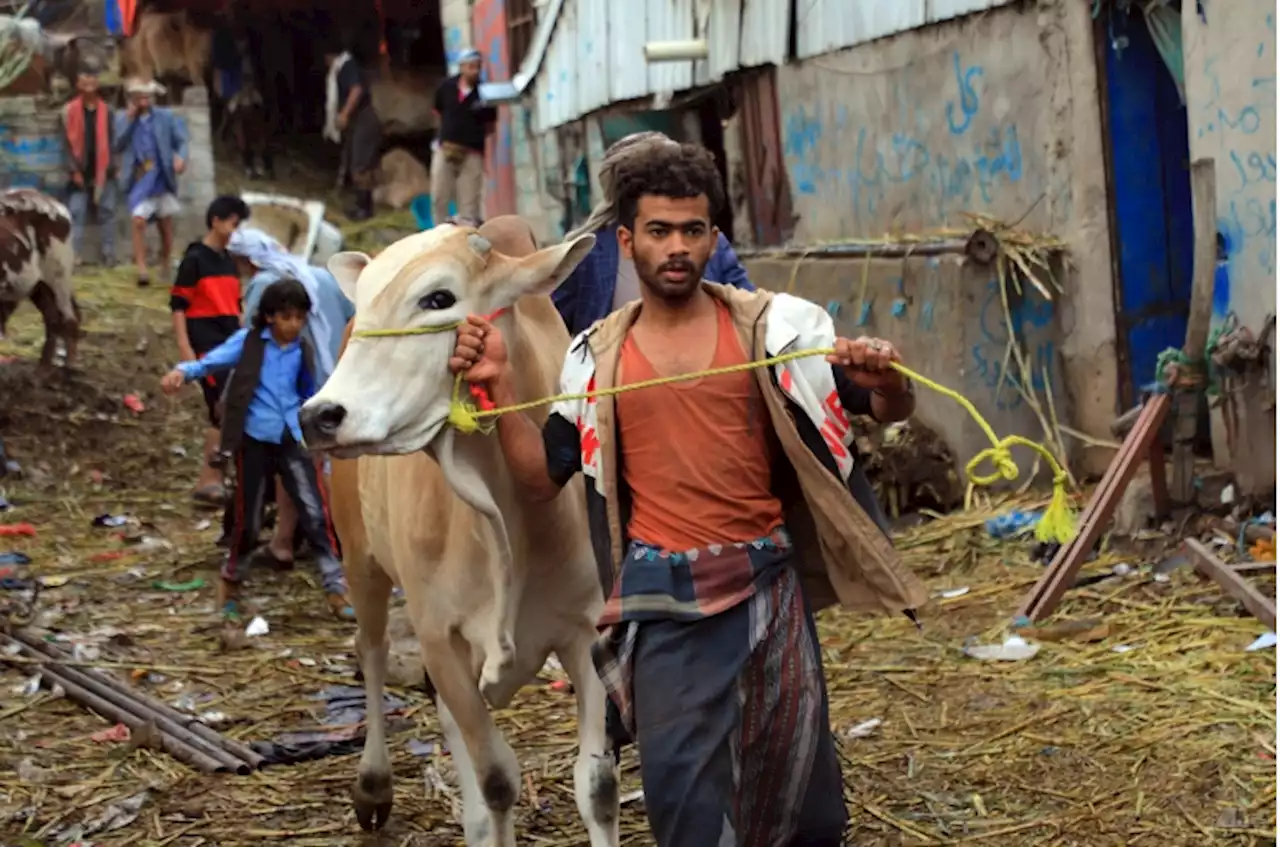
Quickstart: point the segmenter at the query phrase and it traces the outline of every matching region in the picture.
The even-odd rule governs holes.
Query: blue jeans
[[[103,265],[114,265],[116,260],[115,241],[117,223],[115,218],[117,195],[117,186],[113,180],[108,180],[104,186],[97,204],[92,204],[91,191],[71,186],[69,190],[67,205],[72,217],[72,234],[73,248],[78,260],[83,254],[84,228],[91,211],[95,222],[100,228],[100,254]]]

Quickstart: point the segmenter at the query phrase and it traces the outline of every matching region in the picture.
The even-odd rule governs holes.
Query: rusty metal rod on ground
[[[41,666],[41,674],[44,681],[61,686],[69,698],[109,720],[127,726],[131,732],[139,732],[149,721],[103,698],[79,685],[49,666]],[[160,748],[175,759],[199,771],[210,774],[229,771],[229,767],[225,763],[163,731],[158,727]]]
[[[250,765],[228,751],[196,735],[189,729],[150,708],[128,692],[117,690],[103,683],[102,678],[68,666],[40,665],[41,672],[61,684],[71,694],[67,683],[114,707],[119,713],[132,715],[140,726],[145,723],[152,722],[162,735],[166,735],[197,751],[219,764],[219,769],[245,775],[253,771]],[[47,655],[22,640],[10,637],[11,641],[38,658],[50,659]],[[132,729],[137,728],[128,721],[120,720]]]
[[[262,766],[264,759],[245,744],[228,738],[209,727],[191,715],[184,714],[171,706],[129,686],[115,676],[107,674],[93,674],[92,678],[99,681],[162,716],[187,729],[204,741],[214,745],[246,763],[255,770]],[[17,631],[9,636],[28,647],[54,659],[63,660],[69,658],[54,646]]]

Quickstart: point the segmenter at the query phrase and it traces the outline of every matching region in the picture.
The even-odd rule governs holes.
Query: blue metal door
[[[1185,336],[1193,262],[1193,239],[1187,114],[1172,75],[1161,58],[1142,15],[1135,4],[1127,14],[1110,6],[1108,21],[1098,29],[1106,36],[1106,88],[1113,202],[1120,281],[1116,327],[1128,350],[1128,380],[1135,392],[1153,380],[1157,356],[1167,347],[1181,347]]]

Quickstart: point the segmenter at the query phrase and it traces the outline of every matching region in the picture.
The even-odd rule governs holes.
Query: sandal
[[[222,578],[219,582],[217,596],[220,613],[225,620],[232,621],[240,621],[242,614],[242,610],[240,604],[238,586]]]
[[[349,622],[355,622],[356,618],[353,607],[348,603],[347,599],[343,594],[335,593],[327,593],[327,599],[331,613],[337,619]]]
[[[284,572],[293,570],[295,566],[295,561],[291,559],[283,559],[275,555],[271,550],[269,545],[262,545],[251,555],[251,565],[263,565],[275,571]]]
[[[192,495],[194,500],[199,504],[217,507],[225,505],[227,494],[226,490],[222,485],[216,484],[211,484],[198,488]]]

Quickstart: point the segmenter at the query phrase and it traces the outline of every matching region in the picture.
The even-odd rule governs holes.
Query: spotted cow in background
[[[64,204],[36,190],[23,188],[0,191],[0,336],[4,333],[8,318],[23,299],[29,298],[41,312],[45,327],[45,339],[40,360],[40,369],[51,369],[59,338],[65,344],[67,367],[74,364],[79,333],[80,311],[73,294],[72,272],[74,264],[74,254],[71,244],[71,217]]]

